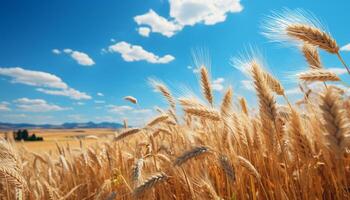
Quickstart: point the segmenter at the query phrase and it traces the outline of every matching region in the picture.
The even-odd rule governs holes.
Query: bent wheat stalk
[[[138,102],[138,101],[135,97],[131,96],[126,96],[125,95],[124,100],[126,100],[134,104],[137,104]]]
[[[185,152],[181,155],[175,159],[174,164],[175,166],[179,166],[186,162],[190,159],[194,158],[209,152],[210,149],[209,148],[204,146],[199,146],[201,147],[196,147],[190,150]]]
[[[340,78],[335,73],[328,70],[322,69],[315,69],[311,70],[304,72],[298,74],[299,79],[304,80],[302,81],[312,82],[319,81],[323,82],[328,81],[340,81]]]
[[[156,185],[161,183],[162,182],[166,181],[168,178],[168,177],[165,173],[161,172],[162,173],[156,174],[150,177],[141,184],[141,185],[134,189],[133,194],[135,197],[139,197],[146,191],[150,189]]]

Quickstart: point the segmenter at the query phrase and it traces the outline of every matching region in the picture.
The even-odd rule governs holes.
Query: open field
[[[38,141],[28,142],[30,141],[22,142],[16,142],[17,147],[24,147],[31,151],[36,152],[49,152],[57,148],[56,142],[60,145],[65,146],[69,145],[71,148],[80,147],[80,143],[84,146],[88,146],[96,144],[96,140],[94,136],[98,137],[100,141],[111,139],[116,131],[112,129],[27,129],[31,134],[35,133],[36,136],[43,137],[45,141]],[[12,135],[11,131],[0,130],[0,137],[2,137],[6,132]]]

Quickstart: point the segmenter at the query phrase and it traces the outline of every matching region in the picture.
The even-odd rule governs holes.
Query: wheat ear
[[[196,147],[190,150],[185,152],[181,155],[175,159],[174,164],[175,166],[179,166],[191,159],[199,156],[209,152],[210,150],[209,148],[204,146],[199,146],[201,147]]]
[[[165,173],[161,172],[162,173],[156,174],[150,177],[141,184],[136,188],[134,189],[133,194],[134,196],[138,197],[142,195],[146,191],[150,189],[156,185],[167,180],[168,178],[168,177]]]
[[[341,102],[340,97],[337,93],[333,88],[330,88],[325,91],[325,93],[322,97],[322,102],[320,106],[324,120],[323,121],[326,131],[325,136],[327,144],[335,153],[335,155],[339,156],[344,153],[346,149],[350,144],[350,122],[346,115],[346,111],[343,108]]]
[[[201,81],[201,85],[202,91],[205,97],[210,104],[211,105],[213,105],[213,97],[211,85],[209,73],[206,67],[202,66],[200,69]]]
[[[124,100],[126,100],[134,104],[137,104],[138,102],[138,101],[135,97],[131,96],[126,96],[125,95]]]
[[[137,128],[131,128],[133,129],[128,129],[118,134],[114,139],[114,141],[118,141],[126,137],[137,133],[141,131],[141,129]]]
[[[212,119],[210,120],[219,121],[221,119],[220,116],[220,115],[217,111],[213,109],[209,109],[201,106],[196,106],[198,107],[185,107],[184,110],[187,113],[198,117]]]
[[[304,72],[298,74],[299,79],[309,82],[322,81],[322,82],[329,81],[340,81],[340,79],[335,73],[328,70],[322,69],[315,69],[311,70]]]
[[[313,69],[321,69],[323,68],[321,62],[321,61],[317,48],[312,45],[308,44],[309,43],[304,43],[304,44],[301,49],[302,53],[303,53],[304,57],[309,65],[310,68]]]

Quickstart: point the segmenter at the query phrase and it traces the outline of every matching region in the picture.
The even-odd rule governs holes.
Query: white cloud
[[[348,44],[347,44],[340,48],[341,51],[350,51],[350,43]]]
[[[83,102],[76,102],[75,104],[81,106],[86,104]]]
[[[12,83],[19,83],[32,86],[41,87],[36,90],[48,94],[56,95],[67,96],[73,99],[91,99],[91,97],[85,93],[81,92],[69,87],[63,80],[55,75],[49,73],[38,71],[28,70],[18,67],[11,68],[0,68],[0,75],[2,75],[10,77]],[[48,89],[42,89],[44,88],[50,88]]]
[[[91,66],[95,64],[95,62],[85,53],[77,51],[73,51],[71,54],[71,57],[78,62],[78,64],[85,66]]]
[[[228,13],[233,13],[240,12],[244,9],[240,3],[240,0],[200,0],[202,1],[194,0],[170,0],[170,16],[176,20],[176,22],[182,25],[189,25],[191,26],[197,23],[203,23],[207,25],[213,25],[217,23],[225,21]]]
[[[97,104],[104,104],[106,102],[102,100],[95,100],[94,102]]]
[[[86,100],[91,99],[91,96],[83,92],[81,92],[71,88],[69,88],[62,90],[54,90],[39,88],[36,89],[36,90],[43,93],[51,95],[62,96],[70,97],[71,99],[80,100]]]
[[[346,69],[344,68],[329,68],[327,69],[333,72],[338,75],[348,74],[346,73],[348,73]]]
[[[124,105],[122,106],[113,105],[109,105],[106,107],[110,110],[107,110],[112,113],[121,114],[122,114],[126,111],[130,111],[134,109],[133,108],[129,106]]]
[[[148,37],[151,31],[151,29],[147,27],[142,27],[138,28],[138,31],[141,36]]]
[[[74,50],[70,49],[67,48],[63,50],[64,53],[69,54],[73,52],[73,51]]]
[[[61,51],[57,49],[52,49],[52,53],[54,54],[58,54],[56,55],[61,54]]]
[[[97,95],[100,96],[104,96],[104,94],[100,92],[98,92]]]
[[[240,0],[200,0],[202,1],[194,0],[169,0],[170,6],[170,14],[169,12],[170,20],[158,15],[155,11],[151,10],[148,12],[142,15],[135,16],[134,18],[135,22],[139,25],[149,26],[152,32],[160,33],[165,36],[170,37],[180,31],[186,26],[192,26],[199,23],[202,23],[206,25],[213,25],[225,21],[227,17],[227,14],[240,12],[243,10],[243,6],[240,4]]]
[[[20,83],[33,86],[47,87],[56,88],[67,88],[67,84],[63,82],[60,78],[52,74],[51,74],[44,72],[28,70],[23,69],[19,67],[15,67],[13,68],[0,68],[0,75],[4,75],[13,78],[12,81],[14,83]]]
[[[212,86],[213,90],[216,91],[221,91],[225,88],[223,86],[224,78],[220,77],[221,78],[218,78],[214,80],[213,79]]]
[[[182,26],[172,21],[168,21],[167,19],[163,17],[158,15],[156,12],[151,9],[146,13],[142,15],[135,16],[134,18],[135,22],[139,25],[146,25],[150,27],[150,31],[162,34],[163,35],[169,37],[173,36],[176,32],[181,30]]]
[[[174,60],[175,58],[171,55],[166,55],[162,57],[160,57],[154,54],[143,49],[143,47],[137,45],[133,45],[126,42],[122,41],[108,47],[110,52],[115,52],[120,53],[123,59],[128,62],[140,61],[144,60],[150,63],[156,63],[163,64],[168,63]]]
[[[4,101],[2,102],[0,102],[0,111],[10,111],[11,109],[9,107],[9,103]]]
[[[80,65],[87,66],[91,66],[95,64],[94,60],[87,54],[83,52],[77,51],[67,48],[62,50],[63,52],[69,55]],[[54,49],[53,52],[60,52],[55,54],[61,54],[61,51],[57,49]]]
[[[21,111],[32,112],[41,112],[60,111],[70,109],[68,108],[60,107],[60,106],[52,104],[48,104],[45,100],[41,99],[35,99],[21,98],[14,101],[16,104],[17,108],[21,110]]]

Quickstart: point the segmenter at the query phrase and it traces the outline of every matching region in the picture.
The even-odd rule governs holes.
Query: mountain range
[[[36,128],[49,129],[64,129],[91,128],[111,128],[115,129],[123,127],[123,125],[119,123],[108,122],[94,123],[96,122],[77,123],[73,122],[69,123],[64,123],[60,125],[44,124],[39,124],[19,123],[6,123],[0,122],[0,129],[25,129],[23,128],[32,129]]]

